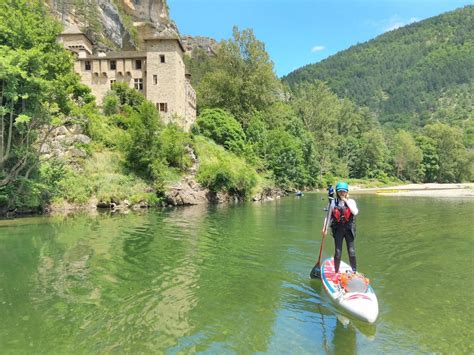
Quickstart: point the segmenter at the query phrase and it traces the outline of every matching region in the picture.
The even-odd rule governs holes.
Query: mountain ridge
[[[281,78],[292,87],[301,82],[318,80],[325,81],[332,90],[340,97],[348,98],[361,106],[367,106],[378,115],[381,122],[403,127],[422,126],[436,117],[436,113],[446,105],[442,102],[447,92],[453,92],[453,96],[465,95],[453,105],[463,101],[472,102],[471,90],[474,79],[474,28],[474,6],[467,6],[383,34],[369,41],[355,45],[318,63],[306,65]],[[465,97],[466,92],[470,97]],[[472,110],[468,114],[472,116]],[[469,111],[468,107],[463,108]]]

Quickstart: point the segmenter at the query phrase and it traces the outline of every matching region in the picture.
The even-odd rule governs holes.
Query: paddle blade
[[[313,279],[320,279],[321,277],[321,270],[320,265],[318,262],[312,269],[310,273],[310,277]]]

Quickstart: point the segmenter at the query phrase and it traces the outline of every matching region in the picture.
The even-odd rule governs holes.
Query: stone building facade
[[[196,94],[190,83],[190,75],[186,74],[184,60],[184,47],[178,38],[156,36],[143,39],[143,51],[130,51],[112,52],[93,54],[93,42],[77,28],[70,27],[60,35],[59,40],[67,48],[77,54],[75,65],[75,71],[80,75],[82,83],[89,86],[99,105],[101,105],[105,94],[110,90],[113,83],[118,82],[123,82],[143,93],[146,98],[155,104],[164,122],[174,122],[188,131],[196,118]]]

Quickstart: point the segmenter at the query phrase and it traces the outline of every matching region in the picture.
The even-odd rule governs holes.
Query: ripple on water
[[[217,207],[173,209],[123,216],[79,217],[52,223],[31,223],[0,228],[1,273],[0,300],[2,350],[9,352],[29,352],[32,344],[37,352],[113,352],[147,353],[156,352],[273,353],[356,352],[365,353],[472,352],[471,308],[465,297],[474,292],[467,263],[472,257],[472,225],[465,222],[472,220],[472,203],[415,199],[402,200],[363,196],[357,199],[360,209],[356,242],[359,267],[371,280],[379,299],[380,315],[375,326],[368,326],[340,313],[322,290],[320,280],[309,280],[308,274],[319,251],[324,201],[310,194],[302,199],[285,199],[272,203]],[[323,257],[333,254],[333,240],[327,237]]]

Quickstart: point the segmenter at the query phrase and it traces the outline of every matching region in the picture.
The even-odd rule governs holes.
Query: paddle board
[[[342,261],[341,262],[338,275],[336,276],[334,268],[334,262],[333,258],[328,258],[322,263],[321,270],[321,278],[324,289],[335,304],[339,306],[350,314],[369,323],[374,323],[378,315],[378,303],[377,298],[373,289],[370,285],[364,285],[361,278],[353,278],[349,282],[350,288],[342,281],[340,276],[348,271],[347,276],[351,277],[350,273],[352,272],[351,267]]]

